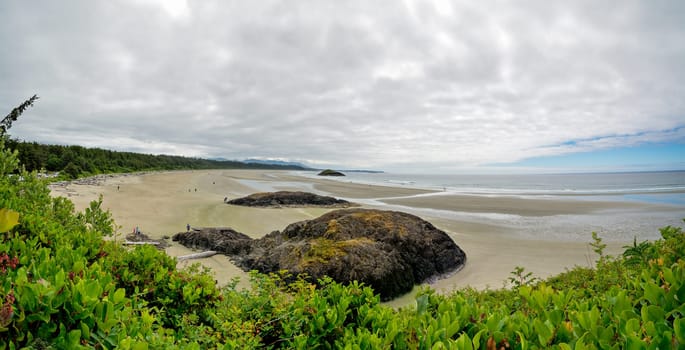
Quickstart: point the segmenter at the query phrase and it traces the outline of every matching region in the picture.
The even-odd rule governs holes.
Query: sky
[[[318,168],[371,169],[402,172],[529,171],[616,171],[685,169],[685,1],[547,1],[259,1],[187,0],[49,1],[4,0],[0,2],[0,110],[9,111],[35,93],[41,97],[13,126],[9,134],[22,140],[147,153],[235,159],[256,158],[298,161]]]

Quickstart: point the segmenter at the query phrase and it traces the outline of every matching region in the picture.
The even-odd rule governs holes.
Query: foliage
[[[649,242],[645,241],[638,244],[636,238],[634,238],[633,246],[624,246],[625,252],[624,250],[623,256],[627,265],[633,266],[637,266],[646,263],[650,254],[650,250],[654,247]]]
[[[325,278],[313,285],[303,276],[251,274],[252,287],[248,290],[236,289],[236,282],[220,290],[209,273],[196,266],[183,270],[176,269],[176,260],[146,245],[127,250],[108,237],[113,234],[112,216],[101,208],[102,199],[95,201],[83,212],[76,213],[70,200],[50,197],[45,181],[16,166],[17,153],[0,148],[0,169],[8,169],[0,178],[0,205],[8,223],[0,234],[0,349],[33,348],[77,349],[81,348],[164,349],[248,348],[453,349],[685,349],[685,238],[681,228],[669,226],[661,229],[662,240],[632,244],[623,255],[615,258],[604,255],[601,239],[595,235],[593,245],[600,258],[594,268],[578,267],[544,281],[535,280],[520,266],[512,274],[513,289],[478,291],[466,288],[443,296],[426,287],[416,295],[416,305],[396,310],[383,306],[372,289],[355,282],[344,286]]]
[[[593,242],[589,244],[593,249],[594,252],[599,255],[600,259],[604,257],[604,249],[606,248],[606,244],[602,243],[602,238],[598,236],[597,232],[592,232],[592,236]]]
[[[17,120],[19,116],[39,98],[37,95],[34,95],[25,101],[17,107],[12,110],[7,116],[0,121],[0,137],[4,136],[11,127],[13,122]]]
[[[5,148],[5,138],[0,136],[0,176],[4,177],[18,169],[19,162],[17,158],[18,158],[18,152],[9,150]]]
[[[512,287],[517,288],[522,287],[520,286],[530,285],[536,282],[538,279],[533,276],[532,272],[526,272],[524,267],[516,266],[514,271],[510,272],[512,276],[508,278],[508,280],[512,286]]]
[[[7,232],[19,223],[18,218],[19,220],[19,215],[17,212],[4,208],[0,209],[0,233]]]
[[[0,177],[0,208],[9,217],[6,231],[0,234],[0,349],[25,347],[84,348],[141,347],[156,344],[160,347],[183,347],[188,341],[173,338],[173,331],[167,333],[165,325],[192,324],[182,320],[176,323],[167,322],[168,316],[201,314],[214,299],[206,296],[218,295],[218,290],[206,274],[176,270],[174,260],[161,253],[147,251],[143,248],[128,250],[102,237],[113,233],[113,223],[109,214],[101,209],[101,199],[92,203],[83,213],[75,213],[73,203],[63,198],[51,198],[46,183],[22,169],[17,176],[7,175]],[[2,149],[2,167],[16,164],[16,153]],[[165,283],[158,293],[143,293],[153,278]]]

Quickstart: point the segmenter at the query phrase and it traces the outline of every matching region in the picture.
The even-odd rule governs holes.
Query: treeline
[[[305,168],[297,166],[293,166],[246,163],[235,161],[224,161],[166,155],[156,155],[114,151],[97,148],[88,148],[80,146],[49,145],[15,140],[7,140],[7,148],[18,151],[20,163],[29,171],[37,171],[60,172],[62,178],[72,179],[79,177],[107,173],[119,173],[154,170],[218,169],[269,169],[292,170],[304,170]]]

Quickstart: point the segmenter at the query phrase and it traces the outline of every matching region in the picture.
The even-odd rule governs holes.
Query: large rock
[[[326,169],[317,174],[319,176],[345,176],[345,174],[341,172],[329,169]]]
[[[169,246],[169,243],[165,240],[156,240],[151,238],[147,235],[141,232],[133,232],[125,236],[125,244],[148,243],[154,245],[157,249],[162,250]]]
[[[195,228],[187,232],[181,232],[172,236],[172,241],[177,241],[183,245],[190,248],[212,250],[224,253],[229,255],[246,254],[251,251],[252,239],[246,235],[229,228]]]
[[[324,276],[329,276],[342,284],[357,280],[371,286],[386,301],[407,292],[415,285],[461,268],[466,260],[466,255],[446,233],[416,216],[400,212],[363,209],[347,209],[334,211],[312,220],[297,222],[286,227],[282,232],[275,231],[260,239],[253,240],[246,249],[242,240],[238,242],[239,250],[232,244],[225,244],[229,251],[219,249],[218,245],[212,243],[204,248],[222,251],[230,255],[235,263],[246,271],[255,270],[265,273],[288,270],[294,275],[305,273],[314,281]]]
[[[347,201],[328,196],[317,195],[312,193],[297,191],[280,191],[276,192],[269,192],[257,193],[244,197],[231,200],[226,202],[228,204],[245,206],[258,207],[309,206],[332,207],[348,207],[354,204]]]

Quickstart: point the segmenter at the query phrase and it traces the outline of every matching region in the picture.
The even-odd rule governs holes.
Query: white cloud
[[[12,129],[13,136],[43,142],[76,143],[109,148],[231,158],[270,157],[352,167],[475,167],[483,164],[512,162],[530,157],[628,146],[648,142],[684,142],[682,132],[661,132],[682,127],[685,110],[685,46],[682,2],[625,2],[620,4],[589,1],[568,3],[534,2],[523,4],[494,1],[316,2],[131,1],[119,3],[81,1],[62,4],[47,1],[29,5],[14,0],[0,3],[0,39],[7,54],[0,57],[0,104],[8,110],[35,92],[42,98]]]
[[[174,19],[183,19],[187,18],[190,14],[190,10],[187,0],[130,0],[132,3],[142,5],[153,6],[158,8],[168,15],[170,17]]]

